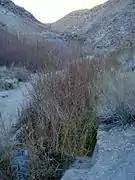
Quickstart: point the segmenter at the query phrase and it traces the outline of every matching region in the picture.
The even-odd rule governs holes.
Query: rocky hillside
[[[47,31],[48,29],[49,28],[45,25],[44,25],[37,21],[35,17],[24,9],[16,5],[10,0],[1,0],[0,3],[0,22],[1,26],[3,26],[6,30],[12,34],[16,34],[21,36],[22,35],[26,35],[27,33],[27,38],[29,34],[42,32],[43,31]]]
[[[70,13],[63,18],[54,23],[51,24],[51,28],[56,31],[58,32],[62,32],[62,33],[64,32],[69,33],[69,32],[73,34],[82,34],[82,31],[83,27],[84,27],[92,21],[92,19],[93,19],[97,16],[101,9],[101,6],[103,9],[103,5],[98,5],[100,6],[97,6],[91,9],[85,9],[74,11]]]
[[[110,0],[105,3],[94,8],[89,10],[84,10],[73,12],[66,16],[62,19],[51,25],[52,29],[62,33],[65,33],[72,34],[72,38],[74,35],[76,39],[78,35],[79,42],[81,43],[82,47],[84,53],[91,56],[97,54],[101,54],[105,52],[112,51],[116,50],[120,48],[127,48],[134,47],[135,45],[135,26],[134,28],[135,20],[135,1],[133,0]]]
[[[52,30],[54,30],[58,32],[65,33],[65,32],[67,33],[76,34],[80,34],[80,32],[83,26],[85,26],[86,23],[89,23],[91,14],[90,15],[90,10],[88,9],[83,9],[85,10],[80,10],[72,12],[71,13],[67,15],[63,18],[52,24],[51,25]]]
[[[16,5],[10,0],[0,0],[0,5],[5,8],[19,16],[32,21],[34,22],[38,22],[38,20],[30,13],[23,8]]]

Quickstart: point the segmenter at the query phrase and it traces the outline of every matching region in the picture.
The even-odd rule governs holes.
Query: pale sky
[[[30,12],[39,20],[44,23],[49,23],[54,22],[61,18],[67,14],[75,10],[81,9],[88,8],[88,9],[93,7],[99,4],[101,4],[108,0],[12,0],[12,1],[20,6],[24,7],[24,8]]]

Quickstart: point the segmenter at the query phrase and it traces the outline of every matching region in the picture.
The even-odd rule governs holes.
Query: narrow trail
[[[18,119],[19,111],[21,111],[21,108],[25,106],[28,102],[30,98],[28,91],[28,88],[31,88],[31,84],[28,82],[26,83],[21,83],[19,87],[16,89],[5,91],[0,92],[0,117],[1,115],[0,124],[0,131],[1,137],[0,137],[4,142],[4,138],[3,137],[7,136],[10,131],[12,126],[16,124]]]

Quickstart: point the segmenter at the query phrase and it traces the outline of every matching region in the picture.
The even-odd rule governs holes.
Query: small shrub
[[[18,87],[19,82],[15,79],[6,79],[2,78],[1,80],[0,78],[0,90],[8,90],[13,89]]]
[[[11,75],[12,73],[12,78],[14,78],[18,80],[20,82],[24,82],[28,81],[29,73],[27,69],[23,67],[14,67],[10,69]]]
[[[22,67],[16,67],[10,66],[12,67],[8,68],[4,66],[2,67],[0,67],[0,90],[8,90],[12,89],[17,88],[20,82],[25,82],[27,81],[29,77],[29,73],[28,70]]]

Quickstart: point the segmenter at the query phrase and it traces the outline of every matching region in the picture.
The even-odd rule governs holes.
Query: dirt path
[[[0,92],[0,113],[1,117],[0,126],[1,127],[0,130],[2,138],[6,136],[8,136],[7,135],[11,129],[11,126],[17,122],[18,118],[18,112],[21,111],[22,106],[25,106],[27,102],[28,102],[30,98],[29,97],[28,88],[32,88],[31,87],[30,83],[22,83],[17,89],[5,91]]]

